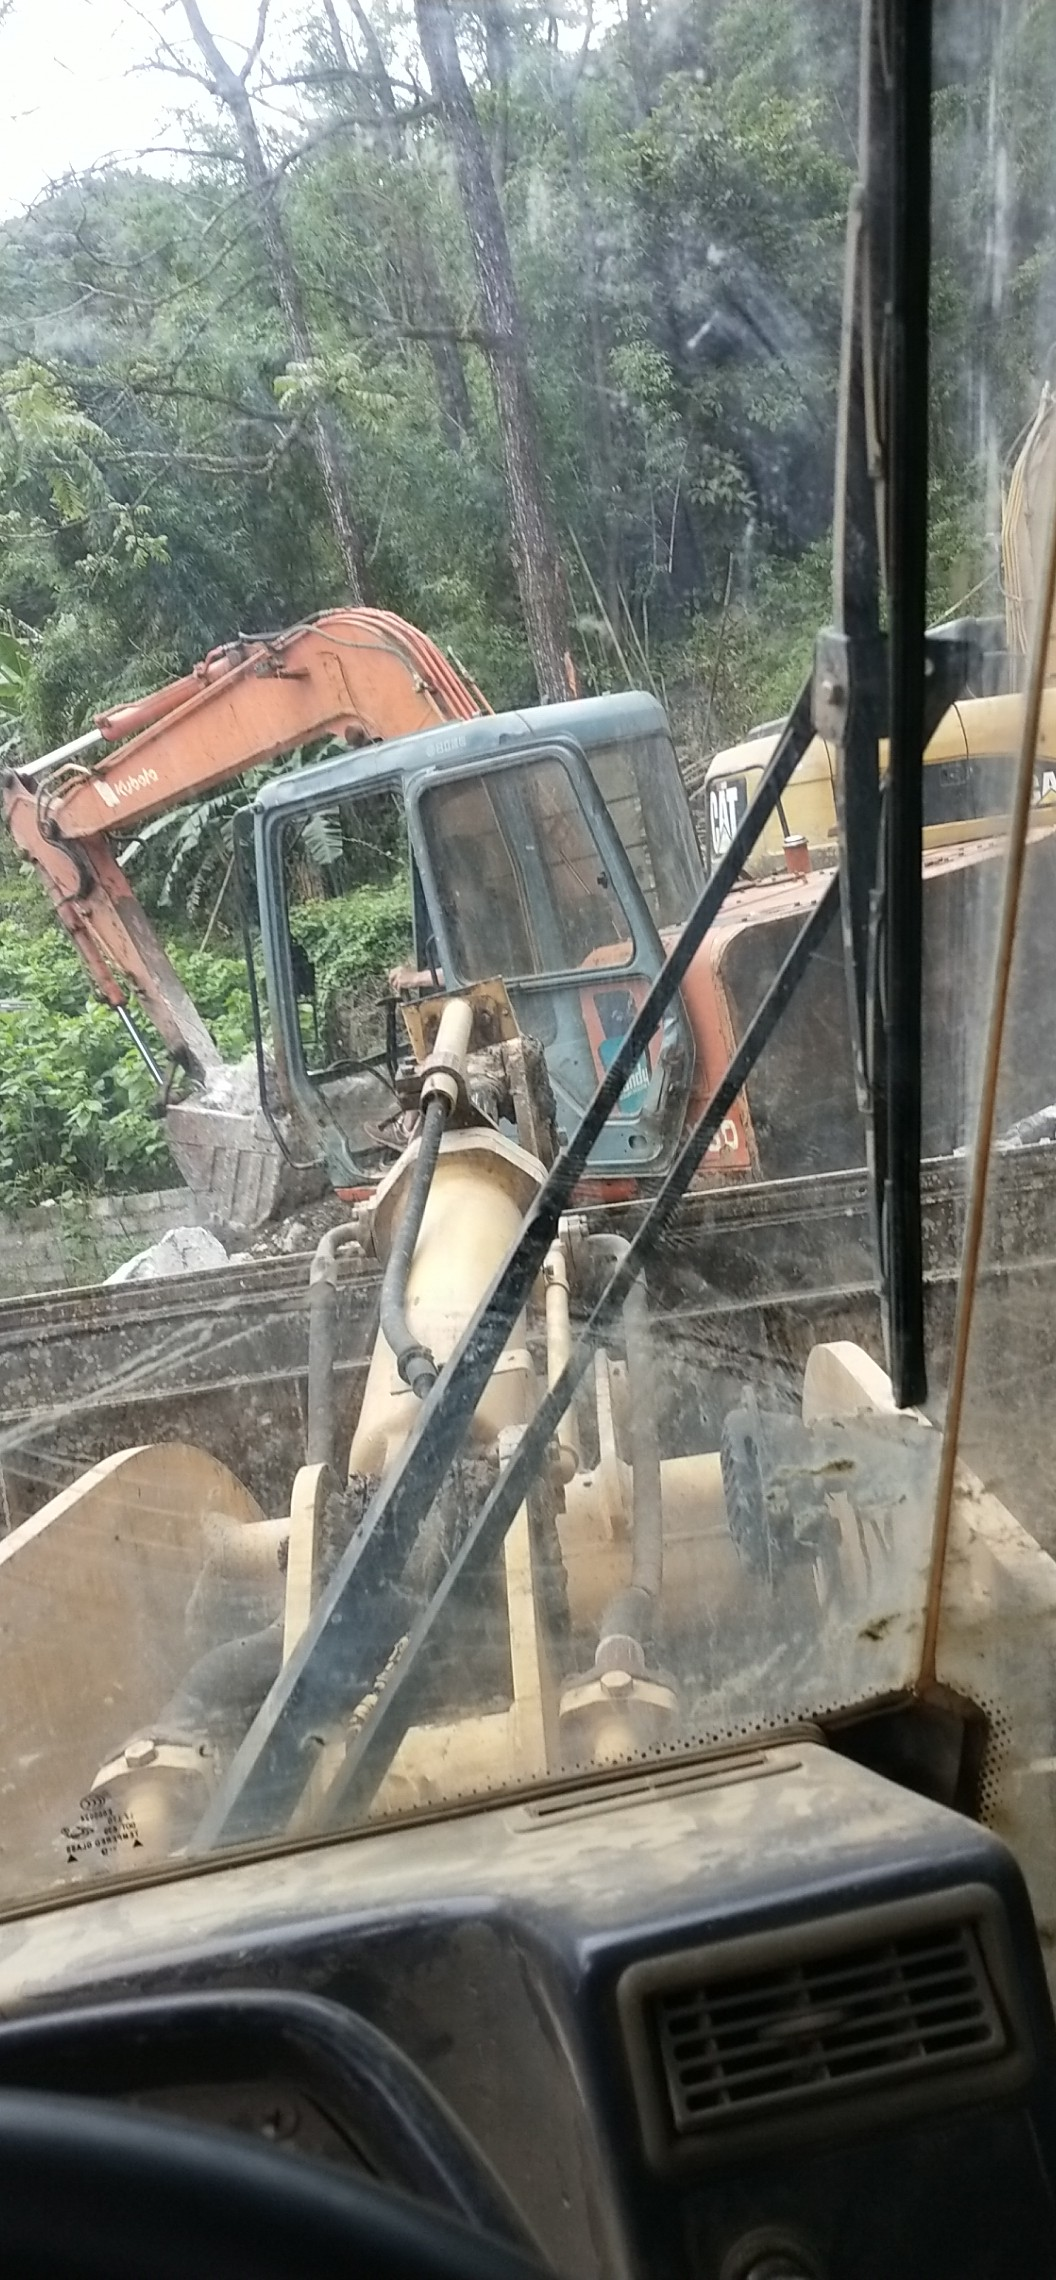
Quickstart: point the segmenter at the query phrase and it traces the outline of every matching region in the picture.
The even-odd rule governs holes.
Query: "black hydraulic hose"
[[[613,1600],[603,1613],[599,1633],[601,1640],[628,1635],[644,1646],[663,1584],[663,1527],[660,1459],[647,1287],[640,1272],[628,1287],[622,1306],[628,1370],[633,1503],[630,1586]],[[586,1252],[610,1274],[623,1264],[631,1248],[628,1239],[608,1232],[587,1237]]]
[[[447,1102],[435,1096],[426,1105],[417,1156],[413,1165],[405,1208],[394,1234],[382,1282],[380,1301],[380,1323],[383,1336],[395,1355],[399,1374],[419,1400],[424,1400],[438,1378],[438,1368],[433,1355],[414,1338],[406,1314],[406,1294],[411,1263],[421,1227],[447,1119]]]

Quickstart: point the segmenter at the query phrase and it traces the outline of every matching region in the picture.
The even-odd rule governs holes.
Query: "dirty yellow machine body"
[[[268,1512],[213,1455],[179,1443],[115,1451],[0,1544],[0,1712],[24,1777],[4,1797],[2,1847],[12,1873],[62,1885],[186,1858],[265,1698],[274,1695],[379,1484],[399,1463],[430,1391],[533,1207],[555,1146],[544,1058],[494,1013],[501,984],[442,1001],[409,1080],[420,1129],[372,1197],[322,1240],[314,1263],[307,1462]],[[854,1343],[819,1343],[809,1356],[794,1409],[768,1414],[748,1387],[717,1448],[665,1407],[663,1381],[678,1332],[639,1279],[553,1436],[547,1462],[509,1528],[455,1649],[435,1662],[427,1695],[373,1791],[364,1821],[435,1812],[476,1793],[519,1792],[727,1737],[743,1695],[745,1726],[786,1725],[797,1704],[898,1690],[927,1605],[933,1472],[940,1438],[922,1416],[896,1412],[884,1372]],[[626,1242],[593,1219],[566,1217],[478,1402],[467,1444],[417,1541],[402,1580],[410,1635],[420,1601],[567,1361],[576,1326]],[[959,1477],[939,1639],[938,1686],[994,1707],[1030,1755],[1034,1661],[1008,1654],[1021,1622],[1056,1628],[1052,1559],[967,1471]],[[356,1414],[343,1415],[334,1384],[331,1303],[343,1253],[381,1273],[380,1321]],[[330,1828],[367,1700],[345,1720],[310,1734],[288,1836],[308,1838]],[[1024,1794],[1012,1839],[1031,1872],[1033,1810]],[[1043,1921],[1056,1920],[1042,1852],[1034,1897]],[[496,1109],[517,1121],[516,1142],[500,1130]]]
[[[949,708],[924,754],[925,850],[955,846],[992,836],[996,819],[1006,812],[1022,717],[1022,698],[1014,692],[962,700]],[[758,879],[782,873],[787,865],[786,843],[806,847],[812,865],[834,864],[837,857],[836,750],[826,739],[814,737],[783,795],[781,815],[770,819],[753,854],[747,875]],[[707,770],[704,794],[708,851],[712,862],[722,856],[777,744],[777,732],[764,731],[718,753]],[[1036,808],[1056,810],[1056,683],[1045,690],[1039,730],[1034,795]],[[881,769],[887,770],[887,739],[880,746]]]
[[[228,1469],[204,1451],[178,1443],[118,1451],[46,1505],[0,1545],[3,1716],[38,1766],[37,1778],[6,1801],[3,1844],[10,1857],[107,1868],[129,1853],[167,1860],[187,1842],[256,1702],[298,1644],[338,1551],[416,1425],[423,1398],[501,1266],[545,1177],[554,1142],[543,1056],[531,1056],[517,1130],[543,1152],[509,1139],[476,1100],[495,1106],[504,1064],[525,1059],[522,1039],[477,1051],[473,1020],[482,1007],[491,1036],[498,984],[446,1000],[432,1048],[417,1065],[421,1129],[368,1201],[322,1242],[314,1266],[309,1438],[328,1452],[300,1468],[282,1512],[267,1514]],[[505,1541],[485,1660],[500,1667],[485,1704],[471,1675],[466,1697],[410,1731],[375,1801],[376,1814],[425,1806],[482,1783],[539,1781],[563,1763],[623,1756],[671,1720],[673,1687],[645,1664],[641,1614],[662,1583],[675,1604],[718,1611],[738,1581],[717,1451],[658,1458],[645,1293],[628,1305],[622,1355],[599,1350],[589,1391],[561,1421],[542,1494],[521,1512]],[[618,1240],[570,1219],[549,1251],[532,1303],[515,1324],[476,1411],[455,1498],[480,1496],[570,1353],[573,1314]],[[378,1265],[384,1290],[402,1241],[391,1321],[384,1308],[356,1418],[336,1416],[324,1319],[340,1253],[352,1250]],[[558,1574],[585,1669],[563,1677],[554,1669],[543,1603]],[[319,1819],[345,1737],[323,1736],[294,1821],[307,1830]],[[46,1652],[42,1638],[61,1571],[70,1630],[59,1651]],[[636,1552],[636,1503],[645,1500],[662,1531]],[[424,1180],[415,1176],[438,1128],[434,1161]],[[224,1686],[241,1657],[237,1704]],[[31,1661],[39,1676],[34,1690],[22,1685]],[[458,1511],[440,1515],[439,1527],[459,1526]],[[41,1667],[55,1682],[41,1693]]]
[[[397,1080],[416,1135],[378,1185],[323,1237],[311,1266],[305,1463],[264,1490],[247,1448],[243,1467],[180,1439],[114,1450],[0,1540],[0,1720],[12,1741],[0,1825],[0,1897],[202,1856],[251,1828],[305,1839],[348,1825],[352,1779],[355,1823],[445,1810],[469,1796],[524,1792],[823,1718],[835,1706],[845,1727],[899,1702],[924,1755],[940,1729],[968,1764],[976,1719],[989,1724],[984,1790],[1026,1871],[1038,1920],[1056,1936],[1056,1883],[1043,1826],[1056,1801],[1044,1703],[1056,1634],[1056,1539],[1030,1506],[1030,1432],[1003,1453],[990,1371],[972,1408],[989,1438],[984,1490],[964,1446],[941,1543],[934,1522],[941,1436],[925,1415],[895,1407],[884,1371],[838,1324],[862,1320],[838,1234],[850,1207],[861,1131],[847,1061],[844,963],[821,932],[807,982],[746,1096],[761,1137],[763,1178],[729,1200],[724,1277],[693,1248],[700,1204],[685,1194],[660,1245],[592,1335],[592,1360],[563,1409],[554,1389],[634,1230],[613,1205],[569,1209],[554,1227],[473,1399],[472,1430],[380,1581],[360,1550],[429,1426],[431,1392],[524,1237],[560,1145],[545,1049],[519,1030],[503,983],[488,981],[404,1007],[412,1055]],[[1007,693],[953,705],[928,748],[925,778],[961,803],[946,820],[925,804],[925,1031],[942,1098],[925,1097],[925,1147],[957,1173],[975,1079],[978,1009],[992,964],[1003,851],[989,761],[1007,778],[1023,701]],[[1011,1257],[1038,1249],[1056,1115],[1056,1037],[1043,978],[1056,837],[1041,815],[1028,836],[1021,937],[998,1100],[998,1138],[1017,1150]],[[778,966],[797,927],[823,904],[834,813],[832,756],[815,737],[752,859],[787,873],[735,889],[704,944],[732,1013],[717,1068],[743,1035],[763,988],[737,992],[722,966],[748,933],[749,964]],[[436,1605],[547,1400],[549,1438],[510,1523],[494,1534],[446,1635]],[[337,1351],[337,1289],[350,1270],[378,1286],[379,1326],[353,1399]],[[305,1690],[305,1665],[355,1625],[360,1570],[361,1631],[376,1593],[385,1648],[342,1685]],[[362,1739],[415,1659],[426,1668],[391,1745],[353,1776]],[[263,1743],[253,1762],[254,1816],[238,1817],[239,1769],[268,1721],[296,1734],[273,1795]],[[811,1337],[777,1387],[767,1344],[780,1308],[808,1310]],[[1044,689],[1035,755],[1036,801],[1056,803],[1056,682]],[[709,1363],[679,1307],[688,1282],[710,1286]],[[715,1402],[694,1398],[722,1344],[722,1306],[731,1308],[726,1376]],[[741,747],[744,804],[767,755],[763,740]],[[1028,529],[1021,513],[1015,585],[1030,601]],[[1038,1314],[1036,1352],[1051,1354],[1050,1309]],[[825,1070],[824,1111],[801,1073]],[[736,755],[723,756],[708,787],[730,781]],[[762,1301],[771,1328],[749,1328]]]

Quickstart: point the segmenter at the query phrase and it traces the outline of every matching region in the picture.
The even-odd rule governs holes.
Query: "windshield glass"
[[[874,1720],[905,1718],[913,1778],[996,1819],[1056,1907],[1056,1862],[1033,1802],[1055,1761],[1049,1672],[1056,1583],[1047,1499],[1056,1020],[1051,987],[1056,791],[1046,550],[1056,453],[1054,53],[1034,0],[935,8],[929,303],[925,721],[921,721],[920,1266],[887,1101],[916,1066],[911,1022],[888,1046],[907,921],[894,878],[902,766],[887,674],[905,612],[892,303],[891,63],[879,10],[852,0],[504,6],[147,5],[120,66],[139,125],[115,154],[82,53],[81,148],[14,135],[0,180],[0,711],[5,829],[0,836],[0,1907],[507,1798],[809,1722],[868,1757]],[[0,57],[24,110],[41,71],[26,3],[0,10]],[[920,1300],[928,1378],[899,1409],[891,1386]],[[1019,898],[1004,902],[1020,780],[1030,825]],[[697,930],[670,991],[657,978],[686,925]],[[55,12],[57,66],[75,15]]]
[[[452,951],[452,977],[474,982],[496,971],[496,950],[503,953],[499,970],[514,977],[560,973],[586,963],[627,964],[633,955],[630,922],[612,891],[603,856],[560,758],[543,757],[496,770],[489,783],[458,781],[423,793],[420,811],[436,877],[443,879],[442,899]],[[497,907],[504,913],[504,939],[496,942],[492,914]]]
[[[645,735],[591,750],[590,768],[615,824],[656,926],[668,929],[681,925],[689,915],[700,886],[700,853],[689,809],[681,788],[669,737]]]

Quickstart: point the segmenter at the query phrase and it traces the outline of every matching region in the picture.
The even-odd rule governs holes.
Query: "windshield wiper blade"
[[[898,0],[891,10],[891,54],[890,457],[888,482],[889,762],[884,794],[877,901],[882,930],[872,981],[873,1018],[869,1046],[875,1109],[878,1230],[888,1369],[899,1408],[924,1401],[927,1391],[921,1203],[923,888],[922,879],[928,493],[930,205],[931,0]]]
[[[930,268],[931,0],[864,0],[860,76],[860,171],[847,230],[834,534],[834,628],[818,637],[813,706],[817,730],[836,743],[838,828],[844,888],[843,927],[856,1089],[866,1129],[885,1350],[897,1405],[921,1402],[927,1388],[920,1171],[922,1127],[923,752],[940,718],[963,685],[971,652],[965,643],[925,634],[928,515],[928,301]],[[881,790],[878,743],[887,725],[889,768]],[[881,631],[881,599],[886,587],[889,635]]]
[[[810,684],[802,689],[730,845],[706,882],[682,933],[665,961],[572,1138],[550,1171],[514,1245],[426,1400],[411,1434],[383,1480],[349,1549],[336,1568],[296,1649],[287,1660],[225,1775],[192,1842],[196,1850],[262,1835],[284,1809],[292,1808],[307,1775],[302,1739],[333,1716],[335,1700],[350,1705],[372,1688],[403,1633],[405,1612],[398,1581],[424,1519],[468,1435],[472,1417],[589,1159],[592,1147],[764,829],[812,737]]]

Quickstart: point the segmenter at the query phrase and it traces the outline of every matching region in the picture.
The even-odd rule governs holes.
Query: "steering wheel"
[[[295,2280],[362,2273],[383,2280],[542,2280],[529,2235],[486,2159],[424,2076],[380,2030],[332,2001],[279,1991],[221,1990],[188,1996],[164,1996],[34,2016],[0,2025],[0,2271],[59,2280],[140,2280],[143,2273],[182,2280],[206,2271],[215,2280]],[[250,2144],[233,2132],[208,2130],[102,2103],[184,2083],[265,2082],[279,2078],[295,2086],[342,2126],[380,2182],[350,2178],[334,2165]]]
[[[319,2162],[267,2150],[222,2132],[208,2132],[53,2093],[0,2092],[0,2269],[12,2280],[200,2280],[304,2280],[497,2280],[543,2280],[542,2268],[505,2242],[481,2237],[455,2220],[387,2188],[351,2179]]]

